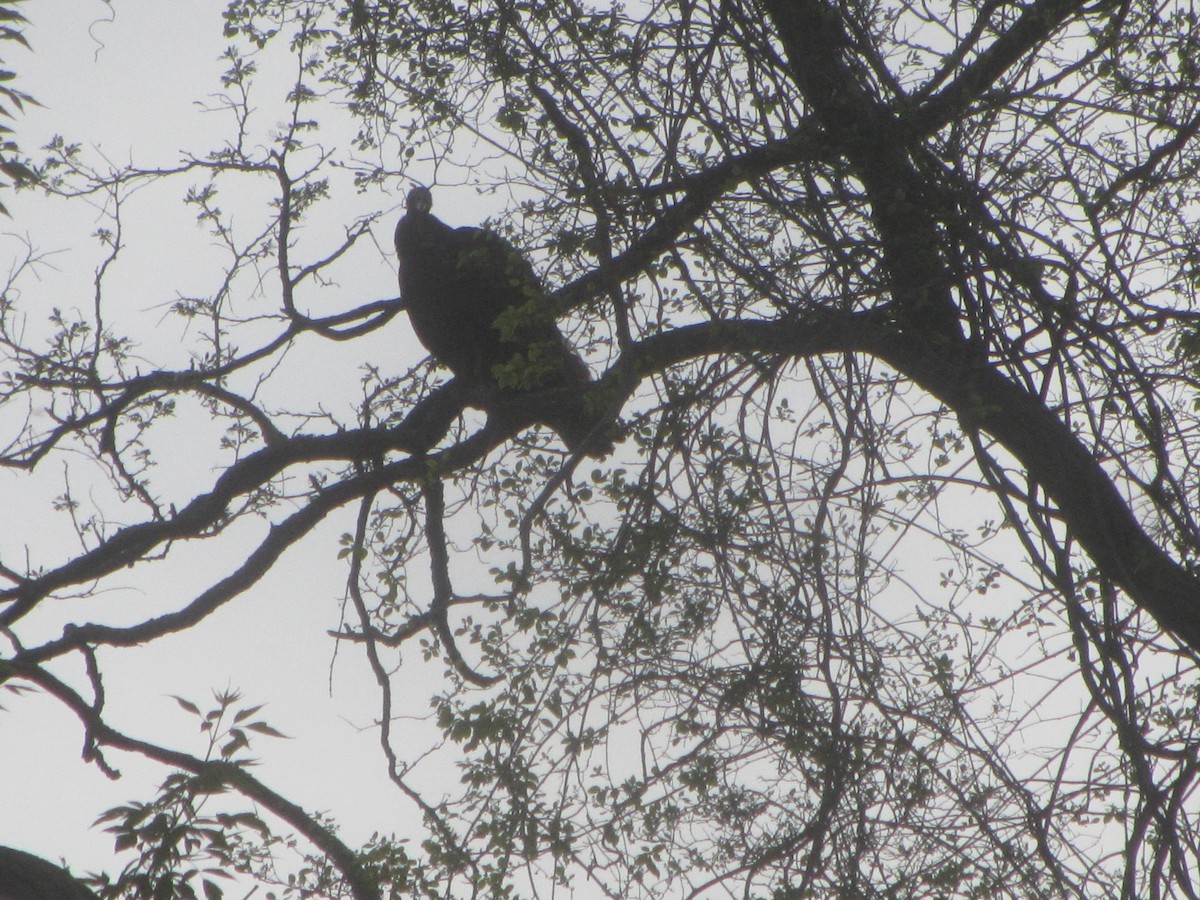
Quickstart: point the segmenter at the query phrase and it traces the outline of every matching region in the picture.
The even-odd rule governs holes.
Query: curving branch
[[[168,519],[144,522],[122,528],[90,551],[38,577],[25,580],[13,587],[0,592],[0,602],[11,604],[0,615],[0,627],[9,626],[29,612],[37,603],[66,586],[90,582],[131,564],[168,542],[202,536],[220,523],[233,500],[262,488],[288,467],[308,462],[371,459],[393,450],[421,453],[437,442],[463,408],[462,390],[454,382],[438,389],[419,404],[402,423],[392,428],[374,429],[367,428],[327,435],[301,435],[265,447],[237,461],[220,475],[209,492],[198,496]],[[401,471],[387,471],[394,479],[419,472],[421,465],[412,459],[395,464]],[[453,458],[478,452],[473,444],[466,442],[448,453]]]
[[[487,676],[475,671],[467,662],[461,653],[449,624],[448,610],[456,598],[450,576],[450,556],[444,524],[445,510],[444,485],[440,478],[431,476],[421,485],[426,511],[426,539],[430,553],[433,596],[430,602],[429,614],[433,627],[453,667],[464,680],[478,687],[488,687],[500,681],[501,675]]]
[[[662,190],[683,195],[662,211],[627,248],[582,276],[552,292],[550,297],[561,312],[580,305],[598,294],[617,289],[622,282],[639,276],[664,253],[673,248],[681,237],[718,201],[738,185],[760,178],[776,170],[827,156],[828,151],[815,122],[807,121],[786,137],[766,142],[742,153],[733,155]]]
[[[94,708],[58,679],[38,666],[22,665],[15,667],[22,677],[40,686],[72,710],[84,726],[92,742],[138,754],[154,761],[192,773],[210,789],[227,787],[258,803],[282,820],[326,854],[345,878],[355,900],[383,900],[378,887],[363,869],[354,851],[300,807],[284,798],[251,775],[241,766],[225,761],[207,760],[131,737],[108,725]]]
[[[282,554],[334,510],[400,481],[422,483],[431,470],[450,474],[475,463],[500,443],[540,420],[547,403],[576,399],[555,397],[562,391],[536,392],[506,403],[503,416],[492,416],[484,430],[438,453],[426,455],[470,400],[453,380],[421,401],[399,425],[387,428],[366,428],[326,435],[303,435],[279,439],[234,463],[217,478],[212,488],[169,516],[124,527],[90,550],[34,578],[28,578],[0,592],[0,602],[9,604],[0,614],[0,627],[9,627],[57,591],[70,586],[91,583],[139,561],[173,541],[204,537],[220,526],[234,500],[265,488],[289,467],[317,462],[375,460],[393,451],[408,451],[408,457],[372,468],[317,490],[302,509],[272,526],[268,534],[237,569],[180,610],[125,628],[91,624],[70,627],[60,639],[26,650],[21,657],[37,663],[81,647],[98,644],[133,645],[190,627],[258,581]],[[790,322],[718,322],[689,326],[648,338],[635,346],[591,390],[615,409],[649,376],[689,359],[725,353],[762,353],[806,355],[862,349],[878,313],[846,314],[817,309]],[[444,583],[435,592],[430,621],[441,631],[446,608],[458,601]],[[439,523],[430,521],[431,542],[436,548]]]
[[[786,320],[722,321],[686,326],[647,338],[631,347],[591,390],[617,406],[647,377],[688,360],[720,354],[775,354],[796,358],[855,351],[879,357],[956,411],[966,428],[990,433],[1020,462],[1057,505],[1059,513],[1100,570],[1166,629],[1200,651],[1200,580],[1161,549],[1145,531],[1099,461],[1056,414],[1031,393],[979,358],[965,338],[917,336],[898,330],[888,308],[853,314],[816,306]],[[401,424],[390,428],[353,430],[331,435],[302,435],[277,441],[235,463],[219,477],[210,492],[198,496],[169,519],[128,526],[88,552],[42,575],[0,592],[0,602],[10,603],[0,616],[0,625],[11,625],[56,590],[101,579],[171,541],[201,536],[217,525],[234,499],[264,487],[289,466],[315,462],[369,460],[391,451],[423,452],[443,435],[469,399],[453,381],[424,399]],[[494,418],[482,432],[428,459],[413,455],[319,490],[304,509],[278,524],[239,569],[183,609],[127,630],[89,624],[72,629],[59,640],[27,653],[40,661],[90,643],[136,643],[189,626],[260,579],[282,552],[333,510],[394,482],[424,480],[431,464],[447,474],[477,461],[490,449],[537,421],[555,392],[549,390],[507,401],[502,422]],[[436,592],[429,622],[440,630],[439,617],[454,601],[452,592]]]
[[[1066,424],[1035,395],[1003,376],[993,367],[948,347],[934,348],[904,336],[880,334],[873,352],[955,411],[966,428],[990,433],[1023,465],[1031,478],[1054,500],[1060,516],[1101,573],[1123,589],[1133,601],[1194,651],[1200,652],[1200,578],[1166,553],[1148,534],[1098,459]]]
[[[938,190],[914,168],[917,147],[902,116],[883,105],[857,77],[841,52],[848,42],[838,12],[821,0],[771,1],[766,5],[778,29],[799,86],[863,180],[879,235],[898,317],[891,327],[880,329],[870,350],[954,409],[966,428],[987,431],[1013,454],[1056,503],[1062,517],[1099,569],[1162,625],[1195,650],[1200,650],[1200,580],[1164,552],[1147,534],[1096,457],[1042,400],[1006,378],[983,358],[979,347],[964,337],[950,290],[957,280],[943,259],[936,210],[942,205]],[[1078,4],[1067,0],[1042,0],[1001,40],[993,62],[979,65],[996,76],[1026,48],[1044,40]]]

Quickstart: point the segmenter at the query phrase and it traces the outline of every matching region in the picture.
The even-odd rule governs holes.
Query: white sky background
[[[377,694],[360,654],[348,647],[334,664],[327,629],[334,626],[346,570],[334,561],[338,535],[350,529],[353,509],[328,521],[254,590],[196,629],[145,648],[102,653],[111,723],[128,733],[199,755],[205,748],[195,722],[168,695],[181,694],[207,710],[213,689],[240,688],[248,703],[268,702],[262,717],[295,740],[257,739],[254,754],[265,763],[255,772],[269,786],[310,811],[327,810],[338,818],[348,843],[364,842],[375,831],[415,834],[413,808],[386,779],[376,731],[367,727],[377,714]],[[223,0],[116,0],[112,9],[98,0],[38,0],[25,8],[33,52],[10,51],[19,86],[45,104],[16,123],[22,146],[30,154],[55,132],[90,146],[117,163],[169,167],[187,150],[202,155],[219,144],[212,135],[228,125],[195,105],[220,89]],[[131,799],[148,800],[168,770],[110,750],[108,759],[126,775],[115,783],[80,759],[83,733],[77,721],[46,697],[2,695],[0,719],[0,842],[55,859],[65,856],[77,872],[111,867],[112,837],[90,828],[100,811]],[[212,242],[180,202],[190,181],[172,181],[135,198],[128,218],[130,258],[122,261],[107,303],[149,325],[177,329],[177,320],[149,312],[189,290],[204,292],[207,270],[190,256]],[[91,234],[103,222],[82,203],[65,204],[26,193],[5,198],[14,217],[0,224],[0,266],[8,268],[30,242],[40,252],[59,251],[21,293],[25,310],[90,309],[93,273],[103,251]],[[43,565],[60,563],[73,549],[62,526],[46,520],[47,501],[62,490],[61,462],[53,461],[33,474],[0,470],[0,551],[10,558],[25,544]],[[89,600],[66,601],[63,617],[129,622],[144,613],[179,608],[222,569],[206,552],[174,547],[167,581]],[[349,421],[362,362],[306,344],[293,351],[295,375],[314,398]],[[346,306],[396,295],[394,261],[365,242],[357,258],[363,268],[341,284]],[[355,341],[351,351],[397,355],[373,361],[398,373],[423,356],[402,316],[375,342]],[[198,423],[183,410],[172,424],[183,442]],[[375,242],[387,249],[394,216],[375,225]],[[212,471],[178,472],[190,487],[210,482]],[[151,363],[186,367],[186,358],[150,358]],[[45,636],[55,636],[62,623],[47,617]],[[390,198],[377,195],[367,202],[386,209]],[[267,215],[260,204],[246,216]],[[42,327],[30,313],[29,331]],[[342,236],[340,219],[330,245]]]

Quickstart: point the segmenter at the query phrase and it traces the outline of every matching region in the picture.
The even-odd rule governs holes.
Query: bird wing
[[[504,238],[490,230],[472,227],[461,227],[454,230],[453,238],[457,259],[458,273],[465,286],[469,284],[477,293],[478,312],[494,321],[508,310],[531,306],[545,306],[545,293],[531,265],[522,253]]]
[[[457,374],[474,381],[485,380],[499,352],[499,343],[491,326],[493,312],[480,308],[479,275],[460,261],[460,238],[454,230],[431,215],[408,215],[400,220],[395,237],[400,266],[400,289],[408,315],[419,339],[436,359]]]
[[[558,432],[571,450],[587,447],[590,455],[601,456],[612,450],[612,438],[594,436],[596,416],[581,399],[591,379],[587,368],[559,331],[552,306],[530,262],[512,244],[492,231],[471,227],[450,228],[427,212],[402,219],[396,230],[396,247],[401,266],[401,292],[417,335],[437,360],[468,381],[494,383],[511,402],[518,402],[526,390],[557,389],[561,395],[548,406],[543,400],[534,418]]]

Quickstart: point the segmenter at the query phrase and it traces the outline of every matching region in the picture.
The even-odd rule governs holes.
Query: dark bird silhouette
[[[97,900],[96,895],[59,866],[31,854],[7,847],[0,847],[0,900]]]
[[[414,187],[408,195],[407,210],[395,230],[401,295],[415,332],[432,357],[473,388],[485,389],[488,413],[510,414],[525,406],[525,417],[553,428],[571,451],[583,449],[590,455],[601,457],[612,450],[611,442],[584,392],[592,383],[589,371],[559,331],[548,299],[528,260],[502,237],[485,229],[470,227],[452,228],[431,214],[432,196],[426,187]],[[536,407],[521,402],[538,391]]]

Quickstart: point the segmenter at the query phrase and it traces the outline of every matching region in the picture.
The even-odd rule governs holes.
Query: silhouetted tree
[[[134,859],[107,888],[114,896],[150,875],[182,894],[210,864],[299,895],[517,896],[554,884],[589,896],[906,897],[1192,896],[1197,892],[1200,602],[1200,374],[1197,17],[1187,4],[1067,0],[919,5],[858,0],[689,0],[622,6],[509,0],[236,0],[223,19],[231,48],[222,103],[229,131],[177,163],[112,168],[64,138],[37,171],[46,189],[105,211],[85,297],[40,299],[35,254],[14,267],[0,306],[7,467],[62,482],[46,505],[81,539],[80,551],[0,546],[0,678],[46,691],[79,717],[95,765],[113,748],[144,754],[174,771],[159,797],[108,812],[105,822]],[[259,581],[329,516],[342,523],[348,621],[328,612],[343,654],[359,650],[378,683],[381,766],[425,823],[420,833],[350,847],[328,823],[270,790],[270,764],[249,771],[248,740],[270,726],[226,694],[198,720],[222,739],[195,755],[125,733],[105,712],[104,666],[125,648],[163,640],[253,596]],[[395,298],[386,236],[412,184],[438,184],[438,203],[522,250],[517,289],[537,271],[542,337],[562,333],[596,377],[559,357],[580,406],[621,424],[613,455],[585,465],[534,423],[548,423],[577,449],[584,439],[543,408],[483,419],[476,387],[503,357],[459,360],[414,317],[418,334],[458,379],[423,361]],[[147,260],[182,322],[175,332],[118,278],[137,235],[124,202],[182,182],[204,232],[186,258],[192,289],[174,288],[182,268]],[[284,873],[288,841],[258,818],[205,812],[195,800],[218,789],[252,801],[309,842],[308,856]],[[284,109],[263,107],[258,66],[290,52],[299,72]],[[105,597],[139,579],[154,572],[153,613],[104,615]],[[191,595],[168,577],[186,545],[222,572]],[[269,192],[257,215],[231,205]],[[425,741],[407,717],[422,717],[437,734]],[[336,379],[360,366],[359,389]],[[443,687],[421,691],[432,665]]]

